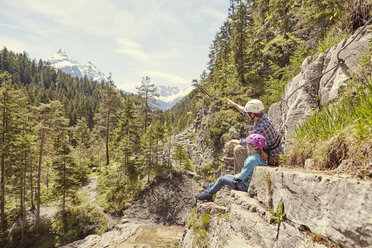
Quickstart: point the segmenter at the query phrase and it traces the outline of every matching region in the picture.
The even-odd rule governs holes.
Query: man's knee
[[[234,154],[243,154],[247,153],[246,148],[244,146],[240,145],[236,145],[234,148]]]

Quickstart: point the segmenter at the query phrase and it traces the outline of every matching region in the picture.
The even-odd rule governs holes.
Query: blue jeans
[[[212,195],[218,192],[223,186],[227,186],[233,189],[235,189],[235,185],[233,182],[233,180],[234,176],[230,175],[227,175],[220,177],[217,181],[213,186],[203,191],[209,195]],[[248,187],[247,185],[242,182],[239,182],[238,185],[238,190],[245,191],[247,191]]]

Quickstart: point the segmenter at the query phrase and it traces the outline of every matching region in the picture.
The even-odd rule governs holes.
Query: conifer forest
[[[199,109],[212,109],[214,114],[208,131],[202,139],[219,156],[222,152],[224,144],[232,138],[228,131],[231,126],[241,129],[246,121],[240,113],[227,106],[227,98],[242,104],[253,98],[261,99],[267,109],[272,104],[281,100],[286,84],[301,71],[301,65],[306,57],[319,54],[351,35],[371,18],[372,2],[368,0],[229,0],[226,19],[216,33],[209,47],[209,59],[201,75],[192,81],[194,88],[189,94],[169,110],[163,111],[157,108],[157,85],[148,75],[137,75],[140,82],[135,93],[127,93],[118,88],[111,75],[104,81],[93,81],[87,78],[73,77],[52,67],[45,61],[30,58],[27,52],[17,53],[3,46],[0,52],[0,247],[57,247],[85,237],[90,234],[103,234],[106,230],[106,218],[94,207],[84,205],[84,195],[77,192],[92,175],[98,175],[97,200],[106,213],[118,214],[140,196],[142,191],[154,182],[180,170],[196,171],[193,158],[189,157],[184,146],[175,142],[174,137],[192,124]],[[46,221],[41,218],[42,206],[57,202],[57,216]],[[366,58],[366,76],[371,75],[371,59]]]

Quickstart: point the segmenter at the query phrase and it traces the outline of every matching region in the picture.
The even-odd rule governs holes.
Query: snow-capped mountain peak
[[[99,70],[93,63],[89,61],[88,63],[84,65],[79,63],[80,62],[74,61],[69,59],[65,50],[61,48],[57,52],[46,59],[46,61],[52,66],[57,69],[59,69],[68,74],[74,77],[82,78],[86,76],[88,79],[96,81],[106,80],[107,78],[104,73]]]
[[[157,86],[157,92],[159,93],[159,97],[157,99],[157,103],[159,104],[159,108],[163,110],[165,110],[169,109],[184,97],[192,90],[192,87],[181,88],[181,89],[175,86],[164,86],[160,85],[162,86]]]

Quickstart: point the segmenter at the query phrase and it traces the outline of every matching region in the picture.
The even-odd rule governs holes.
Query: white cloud
[[[207,59],[208,47],[217,29],[225,15],[218,11],[219,7],[229,4],[224,0],[181,0],[177,1],[167,0],[104,0],[26,0],[8,1],[0,0],[1,4],[0,13],[0,46],[3,42],[7,47],[20,52],[24,50],[38,58],[43,58],[48,56],[59,48],[64,48],[69,52],[69,56],[79,61],[93,61],[104,73],[111,72],[120,79],[121,84],[125,81],[123,88],[139,85],[137,81],[147,74],[153,78],[155,82],[162,82],[189,85],[191,80],[186,79],[181,76],[195,78],[202,71]],[[13,37],[13,40],[4,40],[3,37]]]
[[[15,25],[12,25],[4,23],[0,23],[0,27],[1,26],[8,28],[16,29],[20,29],[21,28]]]
[[[115,49],[114,51],[131,56],[132,57],[137,59],[146,60],[150,57],[149,56],[143,52],[137,49],[134,49],[129,48],[125,49]]]
[[[115,39],[118,44],[121,45],[125,47],[134,48],[139,48],[143,46],[139,43],[132,40],[131,40],[124,38],[117,38]]]
[[[123,80],[122,82],[124,83],[118,83],[118,86],[116,86],[120,89],[122,89],[129,92],[133,93],[137,93],[137,91],[136,87],[140,85],[142,83],[139,81],[127,81]]]
[[[179,84],[183,85],[191,83],[190,82],[190,80],[184,78],[173,74],[157,71],[144,71],[143,73],[148,76],[153,77],[164,79],[168,81],[173,83],[174,84]]]
[[[122,2],[118,1],[82,0],[63,0],[50,0],[46,1],[42,0],[20,0],[10,3],[13,7],[27,10],[26,13],[33,13],[54,21],[50,25],[57,24],[68,30],[76,30],[102,36],[117,36],[125,33],[126,36],[137,37],[145,36],[152,32],[156,32],[160,30],[164,30],[164,27],[175,30],[179,22],[176,16],[170,15],[171,11],[161,7],[158,1],[143,1],[129,0]]]
[[[207,8],[203,10],[203,12],[210,15],[215,17],[220,20],[224,21],[226,19],[227,15],[227,14],[221,12],[215,9],[209,8]]]
[[[2,36],[0,42],[0,49],[2,49],[5,47],[9,50],[13,51],[14,52],[21,53],[26,50],[26,44],[21,41],[18,40],[13,38]]]

